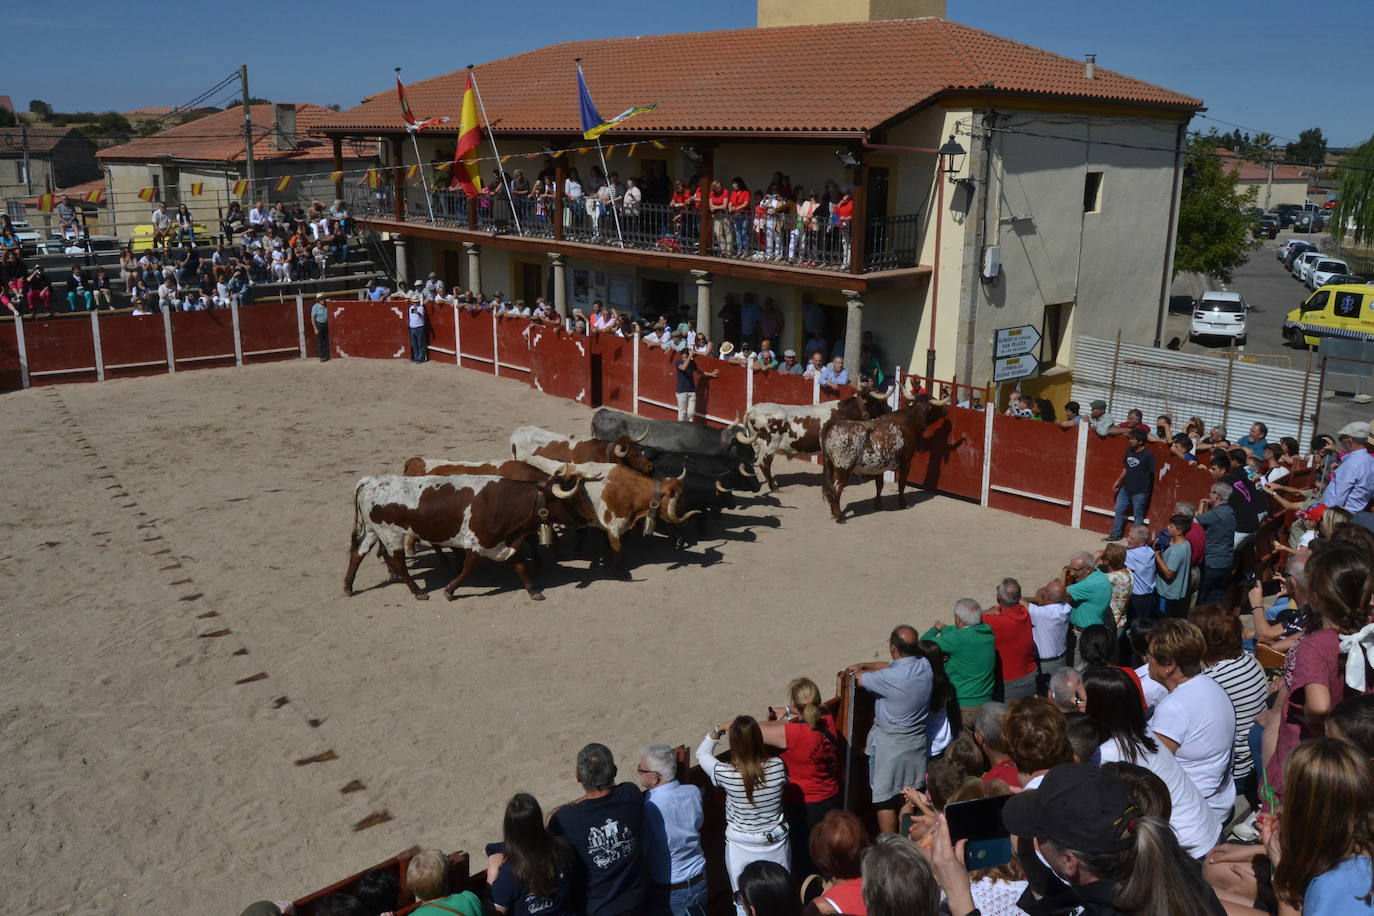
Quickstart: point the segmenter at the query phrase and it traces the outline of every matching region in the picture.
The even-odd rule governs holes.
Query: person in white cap
[[[1357,422],[1349,423],[1339,431],[1338,438],[1343,447],[1349,446],[1350,450],[1342,456],[1323,493],[1321,503],[1328,507],[1341,507],[1354,514],[1365,511],[1374,497],[1374,423]]]

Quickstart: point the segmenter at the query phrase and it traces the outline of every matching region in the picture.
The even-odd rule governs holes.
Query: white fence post
[[[101,382],[105,381],[105,371],[98,315],[98,309],[93,309],[90,313],[95,364],[97,375],[97,380]]]
[[[456,365],[462,367],[461,339],[460,319],[461,309],[455,301],[453,305],[454,335],[454,348]]]
[[[169,374],[174,374],[176,370],[170,311],[164,308],[161,312],[164,328],[166,355]]]
[[[640,336],[637,331],[633,338],[632,375],[632,413],[639,414],[639,402],[640,352]]]
[[[494,310],[491,312],[492,330],[493,356],[493,369],[496,376],[500,377],[499,339],[497,327],[498,319]]]
[[[297,292],[296,299],[296,312],[298,331],[298,338],[300,358],[303,359],[307,356],[307,346],[305,332],[304,318],[303,295]]]
[[[993,429],[995,410],[993,405],[984,403],[985,418],[980,505],[985,507],[989,505],[989,500],[991,483],[990,479],[993,436]]]
[[[752,408],[753,404],[754,370],[754,358],[752,354],[747,360],[746,371],[746,412]]]
[[[1082,528],[1083,500],[1083,491],[1085,478],[1088,428],[1089,424],[1085,421],[1081,421],[1076,425],[1077,435],[1074,480],[1071,509],[1071,526],[1075,528]]]
[[[31,385],[29,367],[24,330],[24,321],[22,316],[17,316],[15,320],[16,338],[22,389],[28,389]]]
[[[818,405],[820,402],[820,392],[819,373],[812,373],[813,391],[813,405]]]
[[[234,348],[234,353],[236,366],[241,367],[243,364],[243,351],[240,331],[239,314],[237,303],[231,299],[230,306]]]

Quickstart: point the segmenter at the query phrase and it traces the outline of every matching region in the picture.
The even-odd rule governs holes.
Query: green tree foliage
[[[1285,148],[1285,156],[1294,161],[1319,164],[1323,162],[1327,149],[1327,141],[1319,127],[1314,127],[1300,132],[1298,142],[1287,144]]]
[[[0,127],[13,127],[18,126],[18,120],[15,114],[6,108],[0,107]]]
[[[1339,241],[1349,241],[1359,245],[1374,244],[1374,135],[1363,143],[1349,151],[1343,159],[1338,175],[1338,201],[1330,228],[1332,235]]]
[[[41,100],[36,99],[30,100],[28,108],[29,112],[35,114],[44,119],[50,118],[53,114],[53,110],[51,105]]]
[[[1174,273],[1189,272],[1201,273],[1224,282],[1231,282],[1234,269],[1246,262],[1249,251],[1260,243],[1249,236],[1253,221],[1245,210],[1255,204],[1257,193],[1255,187],[1238,194],[1234,178],[1219,158],[1204,151],[1194,151],[1187,154],[1182,185],[1175,253]]]

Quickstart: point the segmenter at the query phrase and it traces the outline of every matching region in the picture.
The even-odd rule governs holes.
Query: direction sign
[[[1011,328],[999,329],[994,332],[994,359],[1019,356],[1032,353],[1042,340],[1037,328],[1031,324]]]
[[[1039,361],[1033,356],[1025,355],[994,359],[993,378],[994,383],[1001,383],[1024,378],[1034,375],[1038,371]]]

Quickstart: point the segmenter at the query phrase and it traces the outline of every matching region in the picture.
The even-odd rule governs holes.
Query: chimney
[[[1095,80],[1095,68],[1096,54],[1085,54],[1085,78],[1088,80]]]
[[[284,104],[278,103],[273,105],[273,149],[281,151],[298,149],[297,134],[297,113],[295,104]]]

